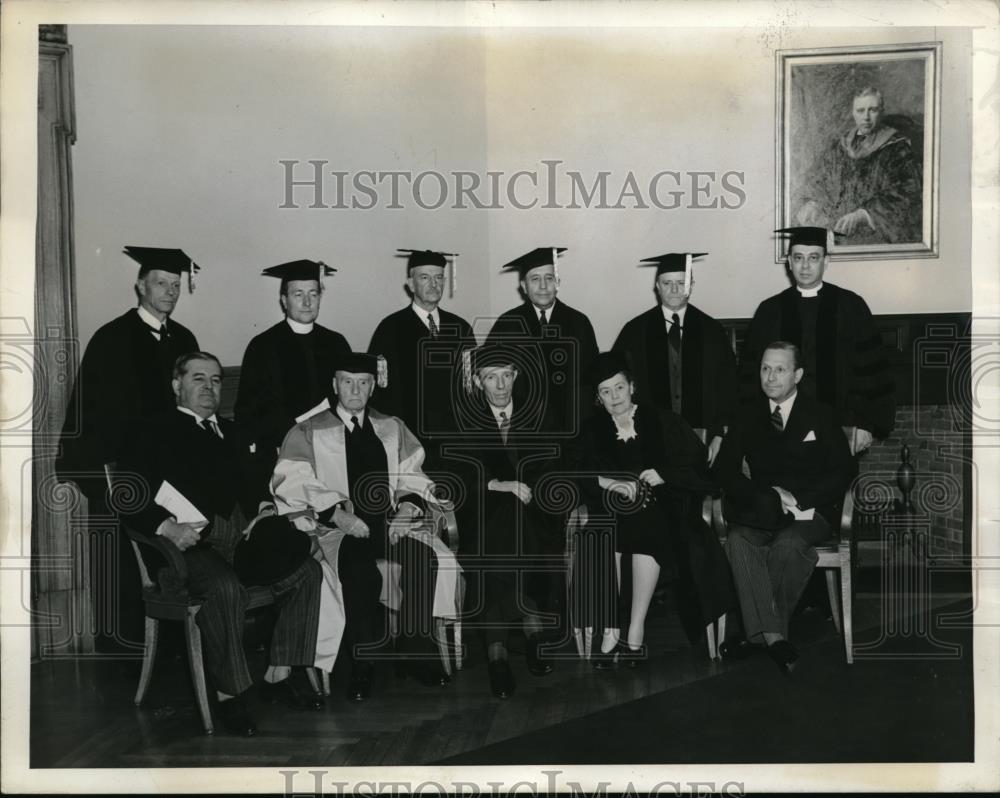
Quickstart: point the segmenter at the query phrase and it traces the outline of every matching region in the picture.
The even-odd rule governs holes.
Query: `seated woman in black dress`
[[[587,422],[581,435],[585,469],[580,478],[580,488],[587,503],[589,519],[579,541],[574,577],[574,626],[592,625],[603,632],[599,653],[592,656],[596,667],[609,667],[615,656],[631,665],[646,655],[643,643],[647,612],[663,565],[676,569],[680,616],[690,639],[698,640],[708,622],[736,606],[728,563],[717,539],[700,518],[702,496],[715,490],[708,478],[705,447],[693,430],[676,414],[650,406],[639,406],[631,401],[635,386],[623,357],[615,352],[599,354],[591,381],[597,388],[597,398],[607,414],[598,414]],[[618,610],[623,554],[630,558],[632,587],[624,645],[620,640]],[[602,553],[611,549],[613,544],[615,568]]]

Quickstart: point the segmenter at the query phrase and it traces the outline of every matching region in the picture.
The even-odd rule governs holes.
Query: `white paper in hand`
[[[192,525],[198,530],[202,529],[208,525],[208,521],[192,503],[172,485],[168,481],[164,480],[154,498],[154,502],[172,514],[178,523],[187,523]]]

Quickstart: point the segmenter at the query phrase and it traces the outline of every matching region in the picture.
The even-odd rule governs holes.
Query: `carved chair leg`
[[[452,672],[450,658],[448,648],[447,633],[444,618],[433,618],[434,638],[437,645],[442,666],[446,674],[450,676]]]
[[[837,577],[836,569],[827,569],[825,574],[829,599],[833,620],[838,636],[842,634],[840,603],[836,581]],[[845,576],[841,574],[841,580]]]
[[[195,690],[196,698],[206,734],[212,734],[214,729],[208,699],[204,670],[200,631],[196,622],[196,615],[200,607],[190,607],[184,622],[186,644],[192,678]]]
[[[330,675],[326,670],[321,670],[320,674],[321,676],[322,687],[322,691],[324,696],[331,696],[330,687]]]
[[[717,650],[715,628],[715,621],[710,621],[706,627],[706,635],[708,654],[711,661],[717,659],[718,654]]]
[[[843,612],[843,624],[846,658],[848,665],[853,663],[853,620],[852,615],[853,611],[852,600],[852,563],[850,559],[850,549],[846,554],[842,553],[841,560],[841,593]]]
[[[144,698],[150,682],[157,651],[159,620],[146,616],[145,621],[145,647],[139,682],[134,701],[135,705],[140,705]]]
[[[321,694],[321,688],[319,678],[317,674],[317,669],[307,666],[306,671],[307,678],[314,693]]]
[[[458,619],[453,625],[453,633],[455,652],[455,670],[458,671],[462,670],[463,662],[462,627],[462,622]]]

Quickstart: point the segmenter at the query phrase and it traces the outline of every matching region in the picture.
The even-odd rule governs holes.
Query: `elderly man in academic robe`
[[[456,617],[457,563],[450,551],[433,533],[436,514],[449,508],[436,497],[433,482],[421,472],[424,453],[419,442],[401,420],[368,407],[378,368],[375,356],[350,352],[336,361],[332,385],[335,407],[326,402],[290,430],[282,445],[272,480],[272,491],[280,514],[288,517],[297,528],[316,534],[322,554],[326,586],[321,612],[321,628],[344,634],[353,661],[348,697],[356,702],[370,697],[376,649],[385,636],[378,625],[378,602],[399,606],[400,635],[395,644],[401,671],[426,685],[445,685],[449,680],[442,667],[433,633],[433,617]]]
[[[845,429],[852,455],[870,448],[874,439],[886,438],[895,426],[895,388],[881,337],[867,304],[858,294],[823,280],[829,264],[828,230],[816,227],[795,227],[776,231],[789,237],[788,268],[796,284],[763,301],[756,310],[748,328],[740,360],[740,384],[743,401],[754,399],[759,390],[758,372],[762,354],[770,341],[781,340],[795,344],[801,353],[804,375],[799,391],[832,407],[838,424]]]
[[[249,342],[243,358],[234,412],[236,420],[244,425],[254,440],[261,474],[270,475],[276,460],[277,449],[299,416],[315,406],[327,396],[333,375],[333,364],[337,357],[352,350],[344,336],[317,323],[323,294],[322,277],[332,275],[336,270],[322,263],[310,260],[298,260],[265,269],[262,275],[280,279],[279,299],[285,318],[256,336]]]
[[[424,468],[434,471],[454,471],[458,463],[441,459],[441,445],[455,437],[454,395],[463,389],[463,353],[475,345],[472,328],[465,319],[440,307],[444,292],[448,259],[458,257],[452,254],[427,250],[400,250],[406,257],[406,289],[412,299],[411,304],[381,319],[374,332],[368,350],[370,354],[383,357],[386,361],[388,382],[372,399],[372,406],[382,412],[399,417],[420,440],[428,457]],[[454,259],[451,266],[454,285]]]
[[[627,356],[637,387],[636,401],[648,402],[681,416],[691,427],[705,429],[709,464],[715,459],[725,431],[731,420],[737,400],[737,374],[736,359],[727,334],[721,324],[689,302],[694,283],[690,261],[706,253],[671,253],[644,260],[643,265],[656,265],[654,289],[659,301],[658,305],[625,323],[612,348]]]

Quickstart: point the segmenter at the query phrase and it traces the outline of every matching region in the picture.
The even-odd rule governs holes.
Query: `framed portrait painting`
[[[940,71],[941,43],[928,43],[777,51],[777,204],[777,227],[820,226],[833,231],[828,252],[835,259],[865,259],[938,257],[938,202]],[[783,260],[787,243],[777,243],[776,260]]]

